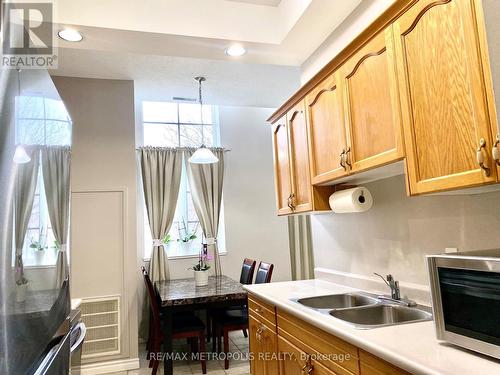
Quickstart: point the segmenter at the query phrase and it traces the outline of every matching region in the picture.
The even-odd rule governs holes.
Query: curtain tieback
[[[205,238],[205,244],[208,245],[215,245],[217,241],[218,240],[214,237],[210,237],[212,238]]]
[[[66,252],[67,250],[67,244],[61,244],[60,247],[59,252]]]
[[[153,239],[152,241],[153,247],[157,247],[162,246],[164,245],[162,240],[160,239]]]

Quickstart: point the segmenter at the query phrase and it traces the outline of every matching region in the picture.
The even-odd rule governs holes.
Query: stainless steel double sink
[[[404,306],[400,301],[392,301],[362,292],[355,292],[351,293],[336,294],[294,299],[292,301],[304,306],[332,316],[348,323],[357,328],[364,329],[419,322],[432,320],[432,314],[423,307],[412,307]]]

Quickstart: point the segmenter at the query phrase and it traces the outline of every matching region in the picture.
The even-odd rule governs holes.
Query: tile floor
[[[229,348],[231,353],[234,353],[235,359],[231,359],[228,371],[224,369],[224,365],[223,361],[213,360],[207,361],[207,374],[214,375],[250,375],[249,362],[245,359],[248,352],[248,339],[244,337],[241,331],[230,332],[230,344]],[[198,374],[202,374],[200,362],[191,361],[174,361],[174,375]],[[124,373],[114,373],[110,375],[142,375],[151,374],[151,369],[148,368],[148,363],[146,356],[145,345],[141,344],[139,348],[140,350],[140,369],[128,371],[128,374]],[[174,348],[175,351],[186,351],[188,346],[184,343],[179,344],[180,341],[175,341]],[[208,344],[206,349],[211,350],[211,344]],[[158,375],[162,375],[162,371],[158,371]],[[164,366],[161,362],[160,369]]]

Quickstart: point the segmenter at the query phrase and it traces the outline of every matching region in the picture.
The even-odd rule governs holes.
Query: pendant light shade
[[[13,162],[17,164],[22,164],[29,163],[31,160],[25,149],[22,145],[18,145],[15,150],[15,152],[13,158]]]
[[[193,154],[188,160],[190,163],[199,164],[208,164],[217,163],[219,160],[213,153],[211,150],[202,145]]]
[[[204,136],[203,113],[202,86],[202,82],[206,81],[205,77],[195,77],[195,79],[199,85],[199,98],[200,108],[202,139],[202,144],[193,154],[188,160],[190,163],[197,164],[209,164],[216,163],[220,160],[213,154],[213,152],[204,145]]]

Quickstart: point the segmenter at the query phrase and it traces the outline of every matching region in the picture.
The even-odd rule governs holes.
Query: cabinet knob
[[[483,171],[486,176],[489,177],[491,173],[491,169],[486,164],[483,152],[483,150],[486,146],[486,142],[484,138],[482,138],[481,137],[479,146],[478,146],[476,154],[477,154],[477,160],[478,164]]]
[[[500,147],[499,149],[500,141],[500,134],[497,134],[495,143],[494,144],[492,150],[492,156],[494,161],[497,166],[500,166]]]

